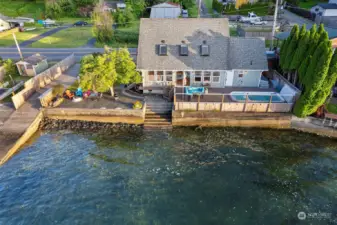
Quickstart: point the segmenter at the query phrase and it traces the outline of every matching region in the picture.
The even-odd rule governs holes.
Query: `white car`
[[[257,20],[250,21],[250,24],[253,25],[266,25],[267,23],[267,21],[258,20]]]

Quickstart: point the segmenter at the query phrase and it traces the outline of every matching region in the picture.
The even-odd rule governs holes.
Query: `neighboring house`
[[[35,54],[20,61],[16,63],[16,65],[21,76],[35,76],[48,68],[48,64],[47,59],[46,57],[39,54]]]
[[[158,19],[148,19],[142,18],[140,25],[140,31],[137,60],[137,70],[141,72],[143,79],[143,87],[144,93],[163,93],[166,87],[175,86],[204,86],[220,88],[227,87],[260,87],[261,73],[268,70],[267,59],[265,52],[265,42],[263,38],[235,38],[229,37],[229,26],[228,19],[222,18]]]
[[[319,16],[337,16],[337,4],[333,3],[321,3],[314,6],[310,9],[311,13],[314,13]]]
[[[4,19],[0,17],[0,31],[11,29],[11,26],[9,22],[8,22]]]
[[[151,11],[150,18],[178,18],[181,14],[181,8],[179,4],[170,2],[166,2],[161,4],[155,5],[151,7]]]
[[[103,11],[116,12],[118,8],[118,10],[123,10],[127,7],[126,6],[125,2],[121,1],[105,1],[103,7]]]

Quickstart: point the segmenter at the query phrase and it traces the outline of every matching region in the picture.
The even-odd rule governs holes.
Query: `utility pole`
[[[273,46],[273,42],[275,34],[276,24],[277,21],[278,7],[279,0],[276,0],[276,2],[274,14],[274,18],[272,30],[272,36],[270,50],[271,50]]]
[[[203,0],[198,0],[198,18],[200,18],[201,8],[201,1]]]
[[[14,32],[13,34],[12,32],[14,40],[16,44],[20,57],[21,60],[23,60],[23,56],[18,43]]]

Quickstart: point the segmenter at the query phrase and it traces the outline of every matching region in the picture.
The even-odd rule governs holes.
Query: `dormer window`
[[[158,55],[159,54],[161,56],[167,56],[167,46],[164,40],[162,40],[160,45],[159,43]]]
[[[186,44],[182,43],[179,47],[179,50],[180,56],[188,56],[188,46]]]
[[[208,46],[205,40],[202,45],[200,47],[200,55],[203,56],[209,56],[210,54],[210,49],[209,44]]]

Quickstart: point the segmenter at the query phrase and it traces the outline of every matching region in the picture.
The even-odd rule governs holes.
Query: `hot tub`
[[[204,94],[205,90],[204,87],[185,87],[185,94],[189,95],[198,94]]]
[[[246,101],[246,97],[248,94],[248,101],[251,102],[264,102],[266,103],[270,101],[270,97],[272,94],[272,102],[277,103],[285,102],[285,99],[277,93],[275,92],[231,92],[230,95],[232,100],[235,101],[240,102],[244,102]]]

